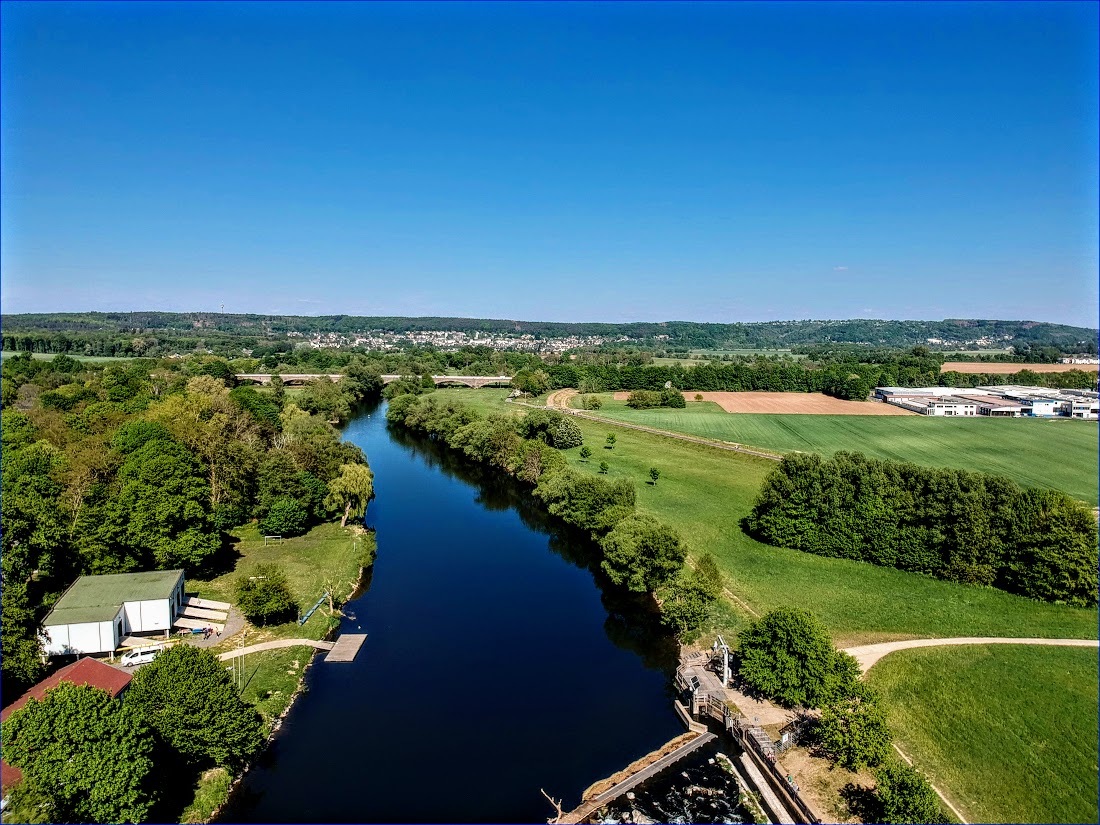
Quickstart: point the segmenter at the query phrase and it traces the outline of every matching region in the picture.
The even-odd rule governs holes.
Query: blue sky
[[[690,320],[724,322],[806,318],[1004,318],[1098,326],[1098,6],[1094,3],[267,4],[3,3],[0,7],[0,297],[5,312],[155,309],[310,314],[441,315],[550,320]]]

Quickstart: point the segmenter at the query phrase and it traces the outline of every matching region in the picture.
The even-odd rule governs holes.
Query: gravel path
[[[1012,644],[1091,647],[1100,647],[1100,641],[1084,639],[1017,638],[1009,637],[958,637],[954,638],[922,639],[889,642],[849,648],[843,651],[855,657],[863,671],[867,671],[882,657],[894,651],[915,648],[956,645],[999,644]]]

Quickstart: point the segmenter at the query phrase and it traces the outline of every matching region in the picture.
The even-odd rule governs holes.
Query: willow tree
[[[329,493],[325,500],[325,506],[335,510],[343,507],[342,527],[346,525],[348,518],[353,515],[357,518],[362,518],[365,514],[369,500],[373,497],[373,474],[368,466],[361,464],[343,464],[340,468],[340,474],[328,483]]]

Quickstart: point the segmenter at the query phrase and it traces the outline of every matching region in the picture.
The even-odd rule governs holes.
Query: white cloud
[[[848,270],[848,266],[835,266],[833,267],[834,271],[846,271]]]

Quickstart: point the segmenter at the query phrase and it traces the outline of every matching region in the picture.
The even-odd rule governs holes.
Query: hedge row
[[[1006,478],[980,473],[871,459],[857,453],[839,453],[827,460],[813,454],[789,454],[767,478],[744,527],[761,541],[827,556],[860,560],[959,582],[989,586],[1040,600],[1090,606],[1097,604],[1097,523],[1089,509],[1061,492],[1044,489],[1022,489]]]

